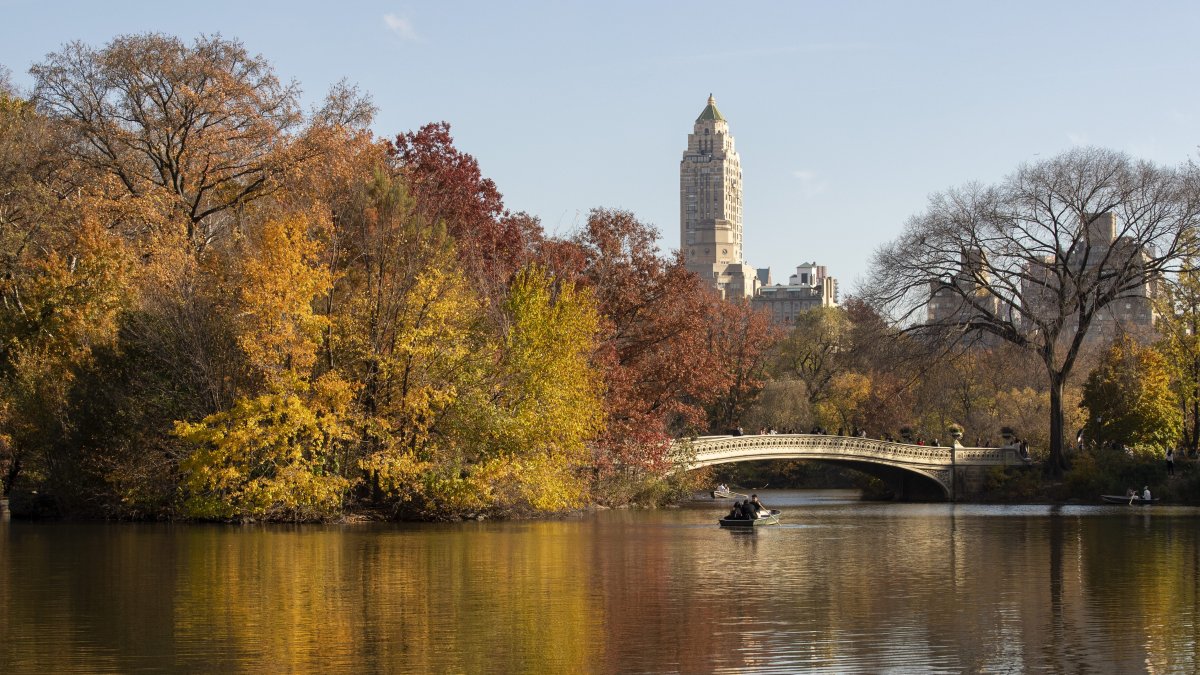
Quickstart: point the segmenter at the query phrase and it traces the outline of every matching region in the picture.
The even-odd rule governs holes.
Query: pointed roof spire
[[[697,122],[706,120],[713,121],[724,121],[725,119],[717,108],[714,96],[710,93],[708,98],[707,105],[700,115],[696,120]]]

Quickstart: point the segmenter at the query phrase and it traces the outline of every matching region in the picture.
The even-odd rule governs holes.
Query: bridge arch
[[[1015,447],[991,448],[966,448],[960,445],[948,446],[923,446],[857,437],[804,434],[770,434],[743,436],[709,436],[675,441],[676,448],[688,458],[684,468],[688,470],[732,462],[778,459],[803,459],[844,464],[883,479],[893,486],[904,486],[907,477],[912,476],[935,484],[944,497],[952,500],[958,497],[957,482],[964,470],[979,475],[979,469],[994,466],[1015,466],[1027,464]]]

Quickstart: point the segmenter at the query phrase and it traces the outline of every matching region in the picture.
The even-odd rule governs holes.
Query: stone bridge
[[[1016,446],[993,448],[969,448],[956,444],[952,446],[923,446],[858,437],[800,434],[772,434],[768,435],[710,436],[674,441],[675,449],[685,457],[687,470],[725,463],[774,459],[793,459],[814,460],[845,465],[884,480],[897,499],[943,497],[953,501],[979,492],[989,468],[1029,465]]]

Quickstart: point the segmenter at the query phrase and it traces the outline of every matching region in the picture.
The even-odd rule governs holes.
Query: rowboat
[[[1158,498],[1152,498],[1148,500],[1144,499],[1139,496],[1135,496],[1131,497],[1118,495],[1101,495],[1101,498],[1105,503],[1132,505],[1148,505],[1158,501]]]
[[[712,491],[712,497],[715,499],[741,499],[748,498],[748,495],[746,495],[728,490],[723,490],[717,489]]]
[[[755,527],[764,525],[779,524],[780,521],[781,511],[773,508],[769,513],[754,519],[738,518],[721,518],[719,522],[721,526],[730,527]]]

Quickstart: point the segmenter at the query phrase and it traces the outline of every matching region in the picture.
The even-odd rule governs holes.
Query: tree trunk
[[[6,474],[0,482],[0,498],[8,499],[19,475],[21,471],[21,460],[19,456],[14,456]]]
[[[1200,448],[1200,390],[1194,390],[1192,400],[1192,427],[1189,442],[1189,448],[1193,456]]]
[[[1061,477],[1068,466],[1064,450],[1064,424],[1063,395],[1065,376],[1061,373],[1050,369],[1050,437],[1049,458],[1046,470],[1047,474],[1056,478]]]

